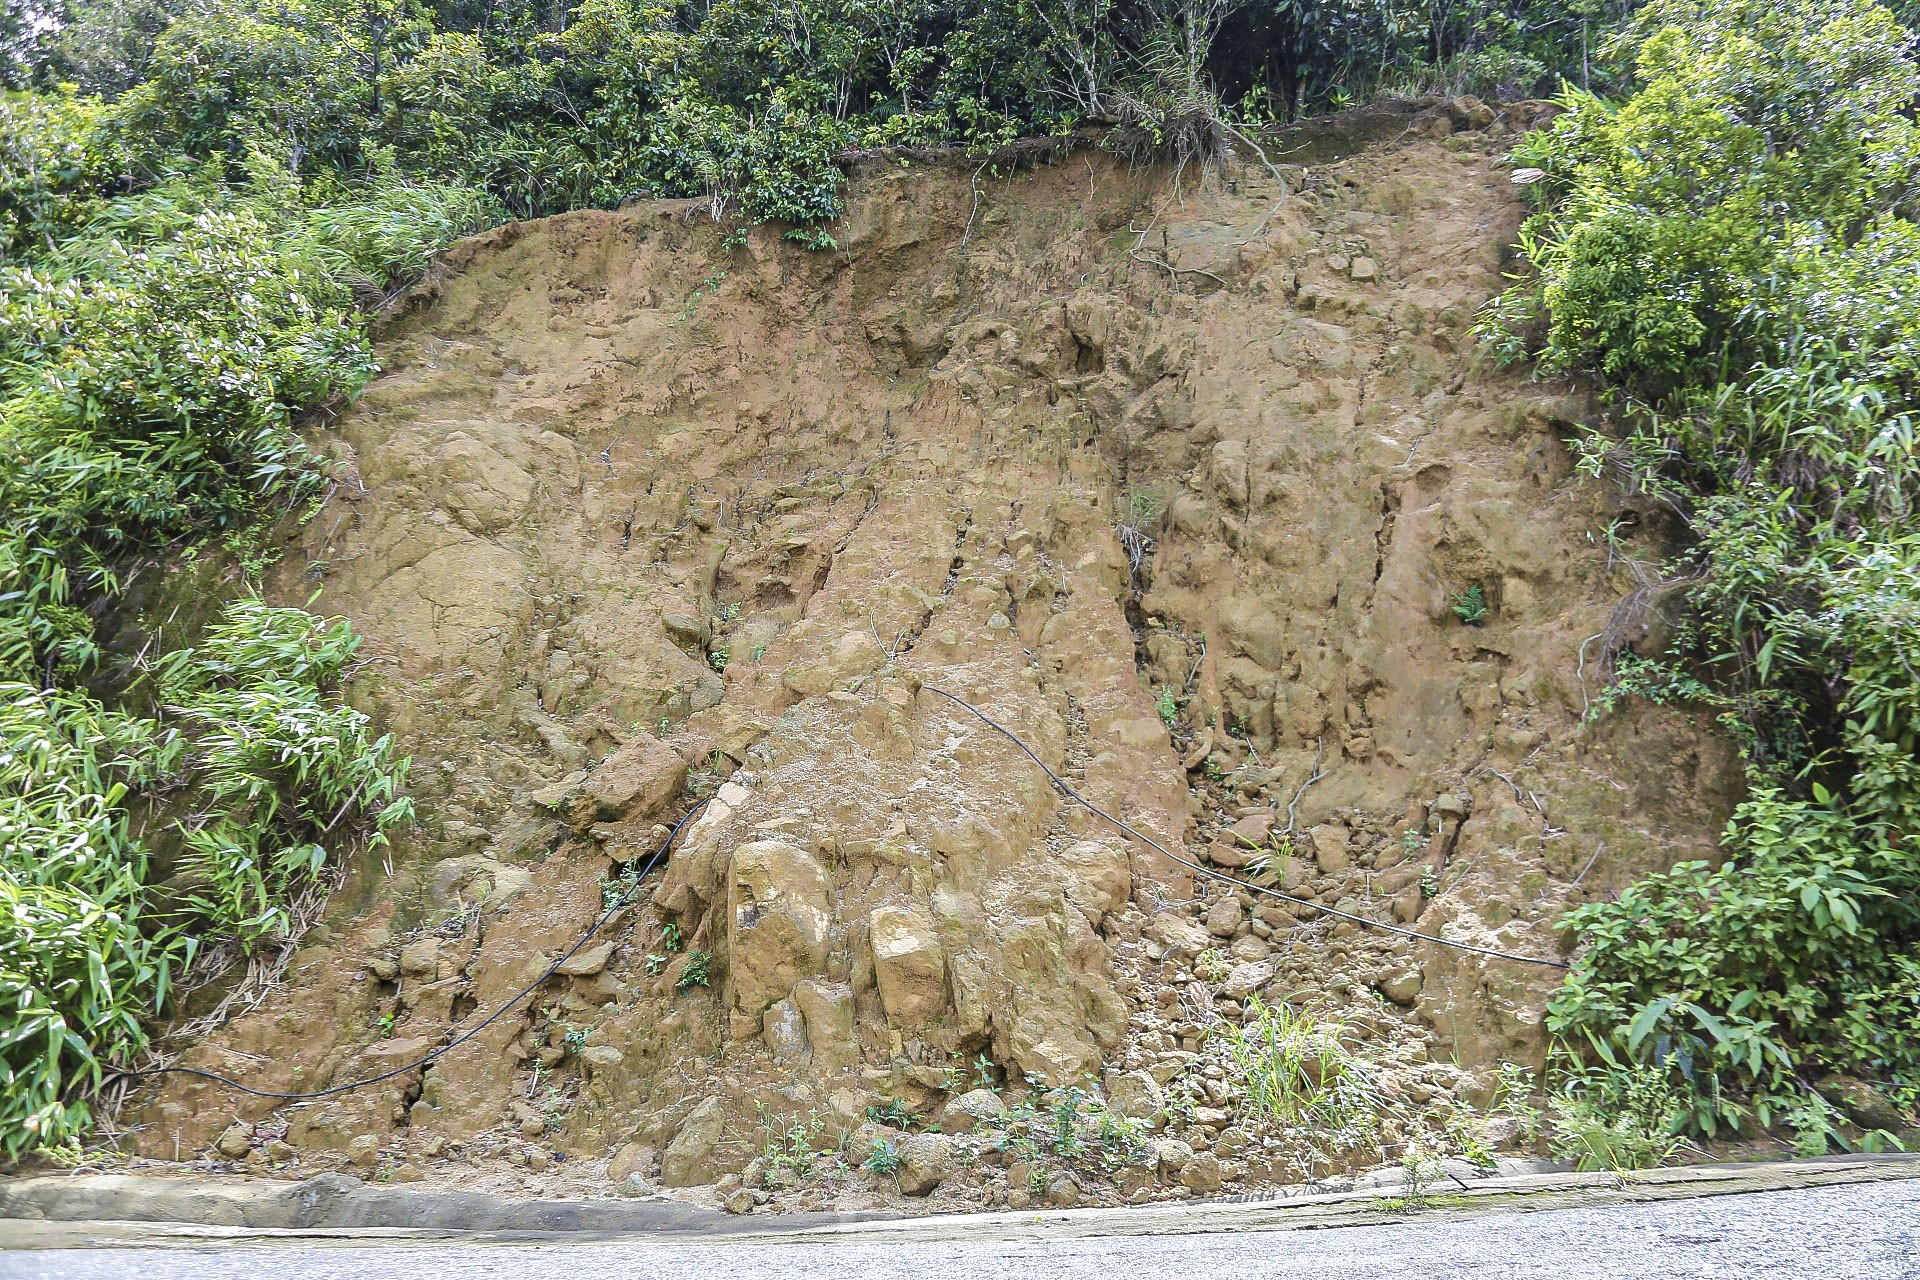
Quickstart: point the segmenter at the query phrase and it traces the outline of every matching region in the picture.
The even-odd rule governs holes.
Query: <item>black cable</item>
[[[624,899],[608,907],[582,936],[539,976],[468,1031],[411,1062],[365,1079],[312,1092],[278,1092],[254,1088],[215,1072],[187,1066],[170,1066],[138,1070],[114,1070],[109,1073],[120,1080],[178,1074],[209,1080],[253,1096],[284,1101],[315,1100],[354,1091],[401,1076],[428,1065],[470,1040],[545,983],[620,910],[630,904]],[[694,804],[677,822],[633,882],[637,887],[658,865],[686,825],[707,804],[710,797]]]
[[[1059,790],[1072,800],[1125,833],[1146,844],[1170,860],[1205,876],[1257,893],[1372,928],[1380,929],[1416,940],[1432,942],[1460,950],[1489,957],[1564,970],[1571,967],[1560,961],[1514,954],[1425,934],[1395,925],[1331,908],[1226,874],[1175,854],[1148,835],[1107,813],[1081,795],[1012,731],[957,695],[923,681],[922,687],[960,706],[1011,741],[1043,770]]]

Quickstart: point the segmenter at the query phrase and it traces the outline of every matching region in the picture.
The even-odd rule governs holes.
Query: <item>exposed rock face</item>
[[[869,932],[875,977],[884,1009],[892,1026],[914,1029],[937,1018],[947,1007],[945,957],[931,919],[899,907],[879,907],[869,915]]]
[[[785,842],[768,840],[747,843],[734,850],[729,865],[727,906],[729,970],[734,1010],[756,1019],[770,1004],[787,999],[800,979],[822,971],[831,937],[830,887],[817,862],[806,851]]]
[[[1324,907],[1530,955],[1555,955],[1561,909],[1684,857],[1706,856],[1739,781],[1732,754],[1681,716],[1647,707],[1580,729],[1597,678],[1582,650],[1632,583],[1588,537],[1620,515],[1613,491],[1576,475],[1558,436],[1590,408],[1565,390],[1491,368],[1468,334],[1522,211],[1466,106],[1289,170],[1285,188],[1257,170],[1170,201],[1164,176],[1091,152],[978,193],[967,173],[917,168],[862,176],[833,254],[810,254],[760,228],[736,248],[689,203],[652,203],[504,227],[465,243],[384,322],[381,379],[317,441],[340,465],[338,496],[292,538],[275,591],[303,601],[318,580],[382,658],[355,685],[413,756],[422,824],[395,849],[396,874],[360,864],[269,1000],[217,1031],[185,1060],[283,1090],[341,1083],[405,1064],[514,997],[624,894],[694,795],[711,798],[670,858],[536,996],[426,1068],[289,1113],[286,1140],[304,1161],[424,1156],[457,1144],[575,1167],[619,1149],[663,1151],[661,1181],[689,1186],[741,1168],[760,1145],[756,1107],[855,1134],[885,1102],[932,1117],[982,1069],[1002,1083],[1109,1080],[1116,1108],[1150,1119],[1206,1019],[1311,996],[1395,1062],[1535,1060],[1552,974],[1328,919]],[[129,1115],[145,1155],[204,1150],[236,1116],[259,1132],[272,1106],[169,1078]],[[1031,758],[947,693],[1015,733],[1077,792],[1189,860],[1266,877],[1291,903],[1204,883],[1066,799]],[[1262,1176],[1209,1153],[1187,1183],[1196,1193]],[[557,1095],[536,1136],[520,1128],[535,1076]],[[1454,616],[1449,597],[1479,584],[1490,608],[1478,627]],[[1155,1177],[1177,1183],[1195,1148],[1167,1141]],[[943,1148],[921,1143],[912,1179],[932,1191]],[[1154,228],[1144,263],[1129,224]]]
[[[727,1112],[723,1099],[715,1095],[700,1103],[684,1120],[663,1154],[661,1164],[662,1181],[669,1187],[683,1187],[712,1182],[717,1174],[715,1155],[727,1123]]]

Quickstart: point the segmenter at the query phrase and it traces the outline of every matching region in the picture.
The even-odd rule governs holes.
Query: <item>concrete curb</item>
[[[0,1249],[268,1243],[374,1243],[688,1240],[795,1244],[899,1241],[1028,1240],[1305,1229],[1485,1216],[1489,1214],[1920,1179],[1920,1155],[1882,1155],[1774,1163],[1692,1166],[1627,1175],[1551,1173],[1498,1177],[1433,1191],[1424,1205],[1408,1206],[1381,1189],[1137,1207],[905,1217],[824,1213],[738,1217],[671,1201],[538,1201],[473,1192],[441,1192],[370,1186],[344,1174],[324,1174],[296,1184],[230,1179],[172,1179],[111,1175],[44,1176],[0,1181]]]
[[[251,1232],[405,1231],[414,1235],[519,1237],[622,1236],[679,1236],[716,1237],[763,1232],[764,1223],[666,1199],[624,1200],[542,1200],[505,1197],[483,1192],[422,1190],[372,1185],[346,1174],[324,1173],[297,1183],[239,1178],[168,1178],[115,1175],[40,1176],[0,1181],[0,1247],[4,1247],[8,1229],[21,1222],[164,1223],[219,1230],[223,1236]],[[824,1228],[882,1215],[791,1214],[796,1228]]]

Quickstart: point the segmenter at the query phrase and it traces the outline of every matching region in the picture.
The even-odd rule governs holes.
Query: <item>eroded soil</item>
[[[428,1069],[327,1101],[282,1108],[183,1078],[136,1098],[124,1117],[142,1154],[301,1174],[326,1167],[556,1194],[608,1193],[631,1176],[710,1200],[795,1122],[863,1151],[985,1078],[1017,1099],[1026,1077],[1090,1084],[1192,1154],[1058,1185],[1005,1151],[937,1151],[936,1207],[1230,1192],[1328,1171],[1340,1161],[1246,1118],[1230,1088],[1190,1062],[1207,1026],[1261,997],[1337,1016],[1413,1118],[1488,1098],[1498,1061],[1539,1062],[1544,1004],[1558,973],[1410,940],[1196,878],[1064,799],[1017,747],[928,684],[1002,722],[1089,799],[1188,857],[1264,881],[1309,902],[1520,955],[1559,957],[1562,910],[1711,847],[1740,781],[1729,750],[1680,716],[1645,706],[1581,727],[1601,680],[1588,648],[1634,580],[1600,535],[1622,512],[1612,489],[1574,474],[1562,436],[1591,408],[1566,389],[1493,368],[1468,333],[1521,216],[1501,157],[1527,108],[1497,117],[1429,111],[1272,172],[1245,165],[1201,186],[1085,149],[1027,173],[876,161],[857,177],[836,251],[810,252],[761,227],[737,238],[690,203],[653,203],[508,226],[464,243],[383,324],[384,376],[321,439],[343,476],[327,506],[292,534],[277,593],[351,618],[376,656],[353,690],[412,751],[422,823],[385,866],[358,864],[276,991],[184,1054],[269,1089],[321,1088],[407,1062],[485,1016],[558,957],[602,911],[604,882],[649,852],[693,797],[714,797],[645,894],[531,1000]],[[898,1203],[902,1181],[843,1168],[774,1182],[776,1205]],[[1487,611],[1469,626],[1453,606],[1477,586]]]

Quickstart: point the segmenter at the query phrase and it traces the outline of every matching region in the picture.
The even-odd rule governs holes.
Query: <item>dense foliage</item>
[[[1699,1134],[1785,1118],[1826,1131],[1827,1112],[1806,1090],[1826,1072],[1876,1079],[1908,1107],[1920,1096],[1920,532],[1915,416],[1920,409],[1920,207],[1914,203],[1920,172],[1920,72],[1908,33],[1888,9],[1860,0],[1662,0],[1638,16],[1622,42],[1638,88],[1618,105],[1573,89],[1554,128],[1528,138],[1516,157],[1538,203],[1523,242],[1539,275],[1489,309],[1488,334],[1557,368],[1591,374],[1610,389],[1620,430],[1584,441],[1586,466],[1616,475],[1685,525],[1685,546],[1657,576],[1685,599],[1677,634],[1663,654],[1621,655],[1620,693],[1706,703],[1742,745],[1753,789],[1728,826],[1724,864],[1689,863],[1567,917],[1584,950],[1551,1011],[1552,1028],[1603,1070],[1662,1066],[1687,1101],[1684,1121]]]
[[[183,157],[239,163],[253,150],[269,151],[298,177],[361,172],[383,163],[417,178],[482,188],[521,217],[616,201],[637,193],[710,197],[754,217],[803,224],[832,220],[841,205],[840,152],[892,144],[956,144],[978,148],[1103,120],[1136,126],[1156,145],[1221,142],[1220,123],[1259,124],[1393,90],[1462,89],[1516,96],[1592,79],[1591,43],[1633,0],[1516,0],[1471,4],[1416,0],[700,0],[66,0],[61,23],[15,40],[16,79],[65,80],[111,103],[119,175],[139,181],[174,169]]]
[[[300,410],[352,392],[374,371],[359,306],[420,267],[433,247],[498,216],[481,193],[374,172],[364,179],[302,183],[271,153],[250,151],[233,171],[185,163],[149,182],[129,183],[114,107],[58,89],[0,94],[0,900],[0,1148],[9,1153],[70,1139],[90,1121],[86,1093],[106,1063],[127,1061],[196,959],[290,937],[295,909],[344,846],[380,842],[411,810],[399,792],[406,765],[336,693],[356,642],[346,624],[243,600],[230,605],[194,646],[143,665],[101,652],[97,620],[124,607],[122,584],[145,565],[223,542],[243,571],[258,560],[251,533],[263,513],[313,497],[322,479],[293,426]]]
[[[387,738],[372,735],[366,717],[331,697],[358,641],[344,622],[242,600],[231,604],[198,646],[164,656],[152,673],[160,709],[152,718],[113,711],[79,693],[0,682],[0,1060],[0,1148],[8,1153],[72,1138],[90,1120],[84,1089],[98,1083],[104,1062],[124,1062],[146,1044],[146,1022],[209,941],[231,940],[243,949],[289,932],[293,904],[320,880],[331,842],[352,830],[341,824],[356,814],[372,814],[370,844],[412,813],[399,791],[407,770]],[[142,798],[172,816],[134,822],[135,801]]]

